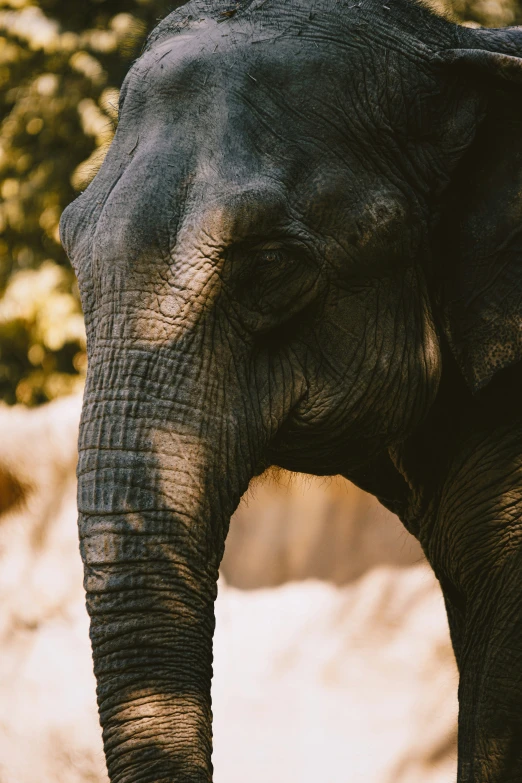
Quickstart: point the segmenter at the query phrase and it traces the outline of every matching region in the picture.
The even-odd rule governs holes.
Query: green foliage
[[[86,362],[84,347],[85,338],[83,320],[76,297],[71,293],[71,270],[47,259],[38,268],[20,271],[13,276],[0,303],[0,342],[3,360],[0,366],[0,384],[5,390],[5,397],[8,402],[22,402],[28,404],[35,404],[79,389]]]
[[[179,2],[169,0],[0,0],[0,295],[0,397],[10,403],[37,404],[74,389],[80,383],[86,367],[85,342],[79,302],[74,277],[59,242],[58,223],[62,210],[85,188],[98,169],[114,133],[120,84],[132,60],[138,55],[148,30]],[[454,11],[461,22],[499,26],[522,22],[519,0],[430,0],[438,9]]]

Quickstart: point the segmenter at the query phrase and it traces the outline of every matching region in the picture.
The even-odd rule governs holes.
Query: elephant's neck
[[[407,526],[417,535],[443,513],[449,513],[446,507],[449,495],[455,499],[455,514],[459,514],[457,499],[463,490],[464,470],[467,479],[478,487],[487,482],[497,454],[495,465],[506,464],[503,469],[498,467],[496,494],[502,494],[504,486],[509,488],[517,461],[522,451],[522,365],[518,365],[497,375],[487,388],[476,395],[471,394],[455,364],[447,363],[443,374],[437,398],[425,420],[411,436],[389,450],[391,460],[408,486],[409,492],[399,514]]]

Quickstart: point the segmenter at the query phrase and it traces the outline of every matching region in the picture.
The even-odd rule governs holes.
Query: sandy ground
[[[216,610],[214,701],[216,783],[405,783],[449,783],[456,778],[455,724],[457,679],[440,589],[415,544],[395,520],[361,492],[343,483],[294,480],[290,484],[267,482],[253,491],[233,519]],[[106,780],[96,708],[76,533],[74,464],[79,401],[72,398],[32,412],[0,408],[0,783],[101,783]],[[24,505],[16,507],[17,496],[24,495]]]
[[[239,783],[248,779],[252,783],[370,783],[435,783],[454,780],[455,750],[455,699],[456,681],[441,595],[425,565],[404,569],[377,567],[352,585],[341,589],[318,580],[251,592],[226,589],[217,607],[216,668],[214,691],[216,783]]]

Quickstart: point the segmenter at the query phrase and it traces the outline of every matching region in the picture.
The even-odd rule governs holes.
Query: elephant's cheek
[[[429,309],[421,307],[405,321],[391,316],[387,319],[383,316],[375,329],[375,318],[366,332],[357,324],[349,329],[323,328],[320,353],[312,366],[309,362],[308,394],[297,409],[284,433],[284,446],[294,452],[306,450],[318,456],[318,463],[338,453],[344,462],[342,468],[347,470],[347,464],[358,465],[411,432],[426,416],[437,395],[441,374],[441,359],[439,341]]]

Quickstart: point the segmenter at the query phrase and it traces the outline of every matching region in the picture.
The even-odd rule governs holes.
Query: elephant
[[[123,82],[116,135],[97,177],[61,216],[61,238],[78,277],[87,330],[88,368],[79,441],[78,483],[79,528],[99,710],[111,783],[208,783],[212,780],[211,679],[216,582],[230,518],[251,480],[271,466],[317,475],[342,475],[378,498],[417,537],[441,585],[459,672],[458,783],[514,783],[522,780],[522,251],[522,28],[484,29],[460,26],[416,0],[190,0],[159,23]]]

